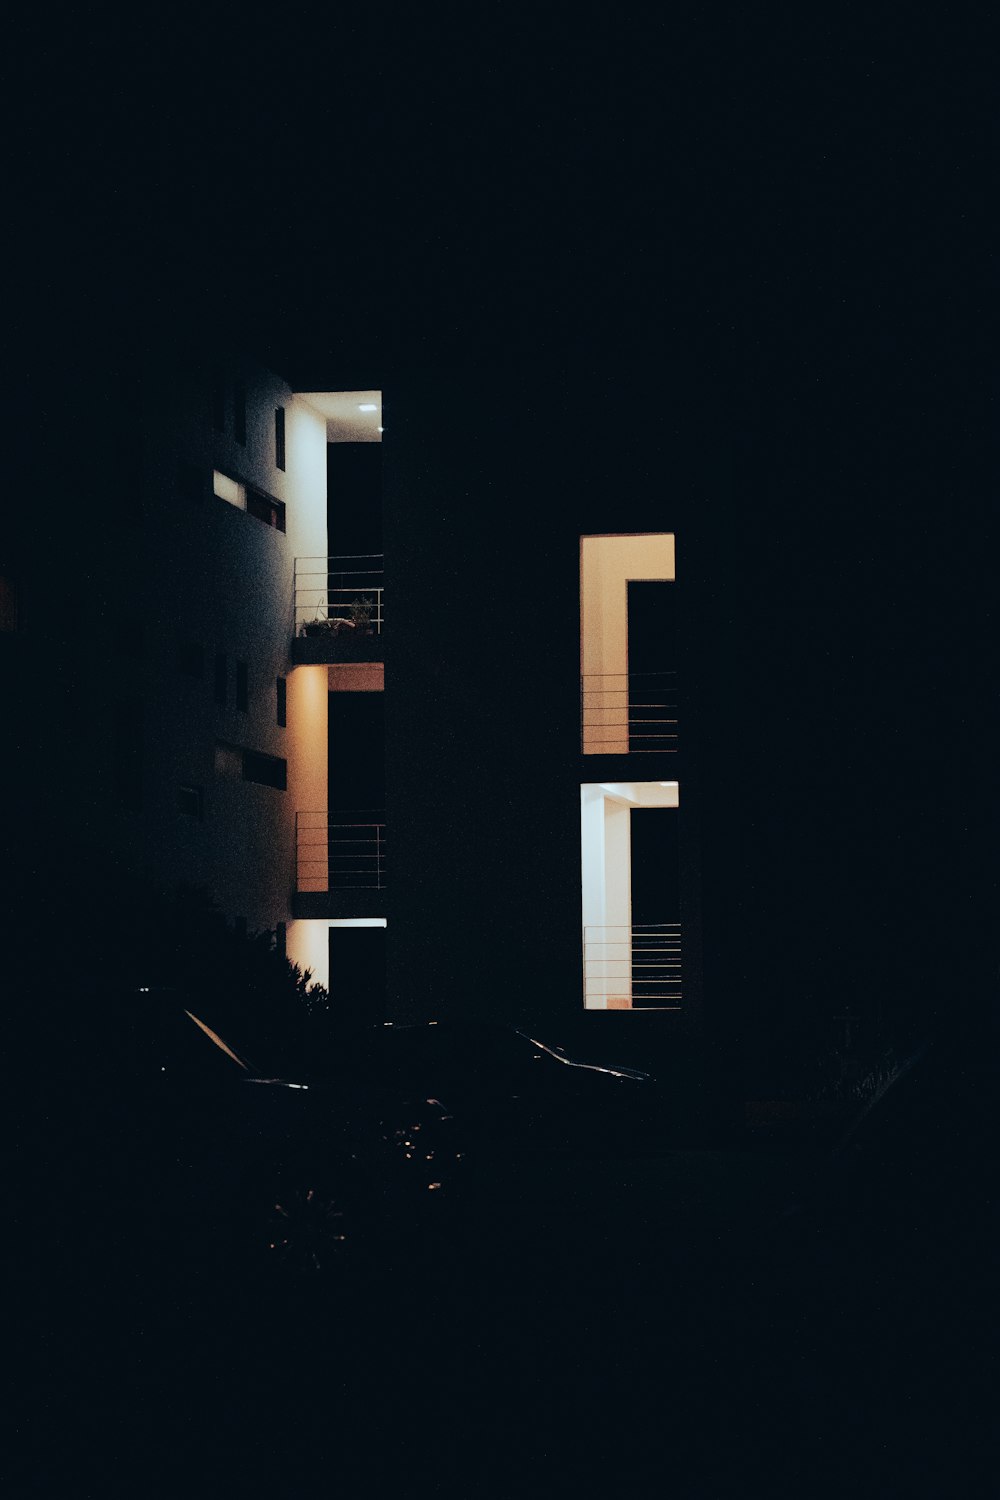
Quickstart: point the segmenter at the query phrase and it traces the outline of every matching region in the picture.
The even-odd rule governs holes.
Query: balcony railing
[[[584,975],[585,1007],[589,1009],[643,1009],[680,1010],[682,1003],[681,965],[681,929],[679,923],[624,925],[589,925],[584,927]]]
[[[386,882],[386,843],[384,822],[368,820],[367,816],[338,813],[299,811],[296,815],[296,873],[297,889],[301,894],[347,890],[383,890]]]
[[[581,679],[582,752],[602,754],[669,753],[678,749],[677,675],[674,669],[652,672],[584,674]]]
[[[382,633],[384,626],[383,554],[360,554],[296,559],[294,577],[295,635],[327,634],[350,636]]]

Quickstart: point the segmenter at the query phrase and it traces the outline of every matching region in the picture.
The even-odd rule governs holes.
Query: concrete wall
[[[321,670],[320,708],[305,724],[295,705],[308,693],[291,669],[293,559],[300,554],[326,552],[326,424],[277,377],[249,365],[227,367],[230,402],[234,377],[241,375],[247,392],[246,445],[235,442],[231,404],[225,433],[213,430],[211,370],[177,361],[138,372],[133,409],[127,416],[129,465],[120,478],[121,512],[112,517],[97,488],[81,487],[81,510],[92,518],[86,559],[78,548],[81,598],[72,597],[81,629],[64,669],[73,686],[63,697],[62,752],[73,789],[63,822],[68,842],[108,861],[126,878],[131,870],[168,889],[181,881],[207,888],[227,913],[259,931],[287,918],[292,883],[296,797],[313,791],[315,767],[325,770],[315,793],[325,806],[326,673]],[[214,751],[218,741],[288,761],[287,791],[217,774]],[[219,469],[285,503],[287,531],[282,532],[212,495],[212,471]],[[141,753],[141,806],[124,807],[115,784],[120,724],[133,727]],[[282,405],[286,413],[286,470],[275,467],[274,411]],[[57,540],[53,586],[72,589],[76,572]],[[180,811],[181,786],[201,789],[202,819]],[[236,661],[247,662],[249,694],[246,712],[236,708]],[[214,669],[217,652],[227,658],[226,702],[215,702]],[[186,675],[179,664],[182,646],[201,649],[201,675]],[[277,725],[276,678],[287,679],[287,728]]]

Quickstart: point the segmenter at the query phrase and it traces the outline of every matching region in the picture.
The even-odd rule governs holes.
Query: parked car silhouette
[[[414,1096],[446,1098],[462,1131],[482,1151],[574,1150],[588,1152],[635,1148],[666,1128],[668,1111],[663,1091],[651,1074],[629,1067],[581,1060],[512,1026],[445,1020],[408,1025],[388,1023],[368,1029],[345,1044],[337,1064],[338,1075]]]
[[[73,1131],[64,1133],[63,1155],[90,1208],[82,1219],[95,1256],[148,1268],[249,1269],[271,1262],[298,1269],[323,1269],[331,1262],[382,1255],[399,1238],[432,1237],[443,1225],[464,1158],[450,1110],[438,1098],[351,1077],[299,1080],[270,1076],[174,992],[142,991],[106,997],[64,1059],[71,1081]]]

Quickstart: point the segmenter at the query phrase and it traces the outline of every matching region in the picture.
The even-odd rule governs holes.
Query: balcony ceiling
[[[298,392],[299,398],[305,401],[327,420],[327,442],[381,442],[382,399],[380,390],[336,392]],[[374,411],[362,411],[361,406],[375,406]]]
[[[679,787],[678,782],[639,782],[617,783],[598,783],[606,796],[612,800],[638,807],[677,807]]]

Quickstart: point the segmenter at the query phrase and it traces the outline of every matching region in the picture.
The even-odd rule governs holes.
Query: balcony
[[[584,928],[584,1003],[586,1009],[647,1010],[681,1011],[682,1007],[681,960],[681,928],[679,923],[624,925],[589,925]]]
[[[679,728],[677,701],[677,673],[673,670],[586,674],[581,677],[581,701],[582,753],[603,755],[673,753],[678,750]]]
[[[292,651],[293,662],[316,664],[343,662],[384,661],[384,618],[383,553],[296,559],[294,577],[294,635]]]
[[[296,814],[296,889],[293,901],[293,915],[300,918],[329,918],[385,915],[386,857],[385,822],[367,813],[300,811]]]

